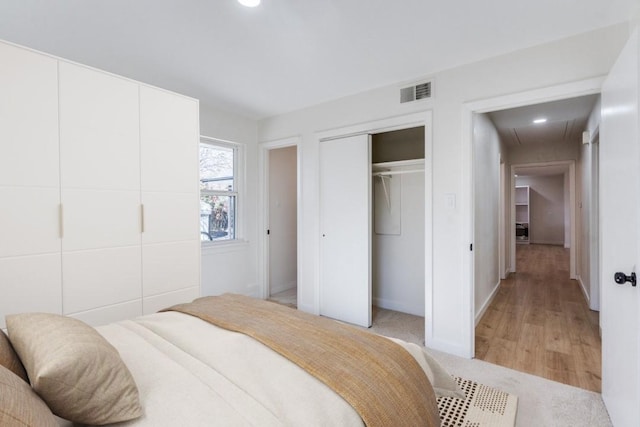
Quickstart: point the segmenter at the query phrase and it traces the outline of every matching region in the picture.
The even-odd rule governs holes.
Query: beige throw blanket
[[[399,345],[387,339],[350,326],[273,303],[238,295],[226,294],[221,296],[200,298],[191,303],[174,306],[164,311],[176,311],[195,316],[220,327],[250,336],[290,360],[327,385],[348,402],[360,415],[367,426],[440,426],[440,420],[434,391],[424,372],[414,358]]]

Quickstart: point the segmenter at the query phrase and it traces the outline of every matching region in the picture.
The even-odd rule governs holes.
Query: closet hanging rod
[[[406,174],[424,172],[424,169],[414,169],[410,170],[406,170],[390,171],[386,171],[374,172],[373,171],[372,176],[388,176]]]

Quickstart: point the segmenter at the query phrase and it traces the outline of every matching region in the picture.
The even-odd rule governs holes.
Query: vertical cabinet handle
[[[144,208],[144,204],[142,204],[140,205],[141,223],[141,232],[144,233],[145,229],[145,219]]]
[[[59,204],[59,234],[61,239],[64,238],[64,217],[63,204]]]

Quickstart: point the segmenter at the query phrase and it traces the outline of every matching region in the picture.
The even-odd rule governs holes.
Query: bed
[[[204,298],[157,313],[92,329],[78,320],[50,314],[35,313],[7,316],[8,338],[0,333],[0,424],[50,426],[77,424],[131,426],[285,426],[440,425],[436,397],[465,397],[457,383],[420,346],[380,336],[324,318],[307,314],[277,304],[237,295]]]

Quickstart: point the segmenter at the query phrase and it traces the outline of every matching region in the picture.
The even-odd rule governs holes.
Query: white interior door
[[[320,142],[320,209],[321,243],[320,292],[320,314],[343,321],[367,327],[371,326],[371,251],[370,247],[371,225],[371,168],[369,135],[357,135],[349,137]]]
[[[639,54],[638,31],[636,30],[613,67],[603,87],[602,96],[602,116],[600,138],[600,182],[601,256],[602,264],[600,281],[602,289],[601,314],[602,340],[602,394],[614,426],[637,426],[640,419],[640,399],[639,324],[640,290],[627,283],[621,285],[614,282],[615,272],[637,273],[640,230],[638,223],[640,216],[640,196],[639,149],[638,70]]]

